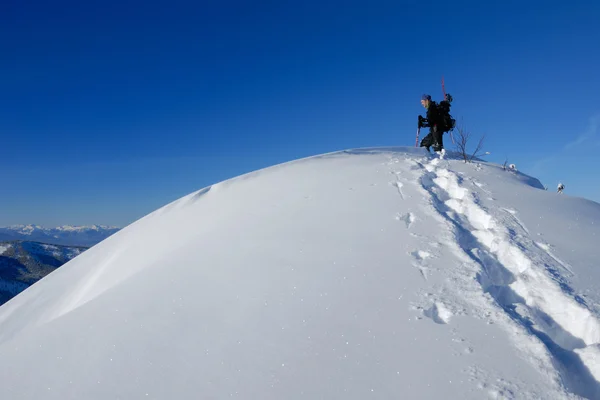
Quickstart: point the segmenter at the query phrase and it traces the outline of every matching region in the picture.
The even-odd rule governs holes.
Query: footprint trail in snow
[[[479,202],[477,198],[464,184],[460,175],[440,166],[440,158],[422,164],[423,174],[420,181],[423,188],[430,194],[435,211],[451,224],[456,243],[462,252],[479,265],[477,279],[483,292],[491,296],[512,320],[544,344],[551,355],[568,389],[576,394],[588,397],[600,396],[600,321],[570,289],[566,279],[559,271],[570,272],[569,268],[532,239],[525,225],[516,217],[516,211],[498,208],[487,210]],[[438,323],[445,323],[444,310],[437,301],[425,314]],[[427,258],[422,251],[416,251],[411,254],[419,263]]]

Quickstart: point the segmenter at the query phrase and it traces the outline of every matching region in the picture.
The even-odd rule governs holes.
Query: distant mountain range
[[[35,225],[15,225],[0,228],[0,306],[28,287],[86,250],[117,232],[120,228],[96,225],[88,226],[64,226],[53,228],[46,228]]]
[[[48,244],[36,242],[15,240],[17,241],[3,242],[0,243],[0,306],[48,274],[88,249],[88,247],[80,246],[65,246]]]
[[[120,228],[100,225],[84,226],[64,226],[53,228],[46,228],[36,225],[14,225],[6,227],[0,227],[0,242],[5,241],[12,241],[16,240],[31,241],[64,246],[81,246],[90,247],[105,239],[120,230]]]

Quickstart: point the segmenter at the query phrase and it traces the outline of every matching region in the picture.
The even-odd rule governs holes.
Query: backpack
[[[445,100],[441,101],[438,105],[438,110],[439,110],[442,127],[441,131],[444,132],[452,131],[455,127],[456,122],[454,118],[450,114],[450,107],[453,100],[452,96],[450,94],[446,94]]]

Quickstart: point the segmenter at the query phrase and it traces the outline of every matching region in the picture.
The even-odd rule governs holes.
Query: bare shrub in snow
[[[474,151],[473,151],[471,155],[468,154],[467,147],[472,137],[471,132],[466,129],[463,123],[457,126],[457,132],[455,145],[457,150],[463,158],[465,162],[470,162],[476,157],[486,155],[490,153],[483,153],[483,144],[485,135],[481,136]]]

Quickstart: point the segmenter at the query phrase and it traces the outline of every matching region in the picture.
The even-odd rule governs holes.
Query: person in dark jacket
[[[428,151],[431,146],[435,152],[443,150],[443,141],[442,137],[443,133],[440,127],[441,127],[443,123],[441,114],[440,113],[437,104],[431,100],[431,95],[424,94],[421,99],[421,103],[427,111],[426,118],[419,117],[419,127],[429,127],[429,134],[422,139],[420,146],[422,147],[426,147]]]

